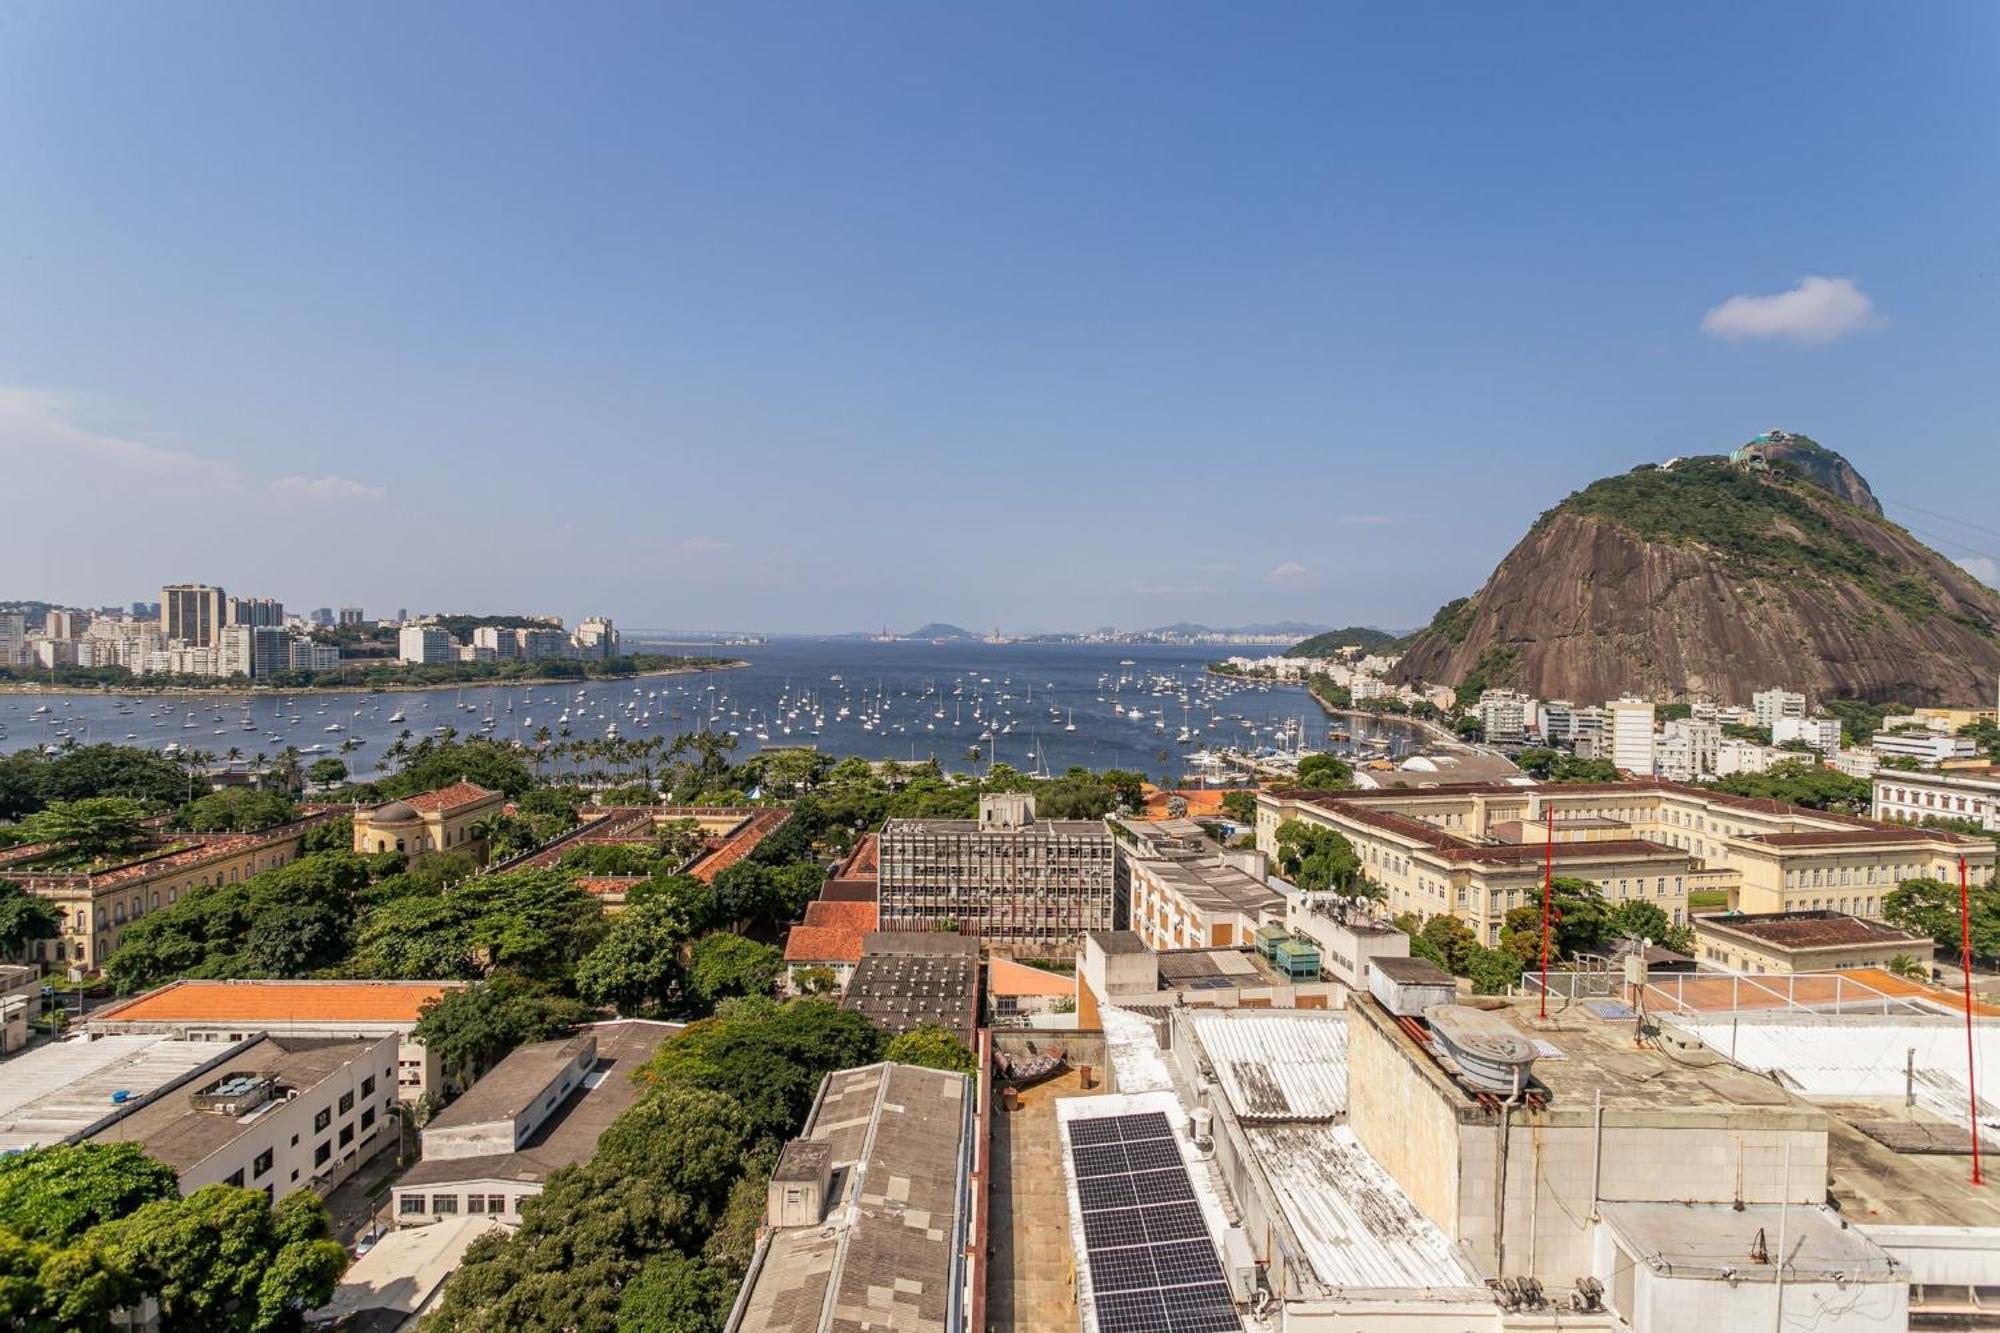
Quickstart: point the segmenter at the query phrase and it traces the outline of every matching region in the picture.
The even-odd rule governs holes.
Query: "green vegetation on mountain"
[[[1398,651],[1408,637],[1368,626],[1352,626],[1320,633],[1304,640],[1288,650],[1288,656],[1333,657],[1345,648],[1356,648],[1365,653],[1392,653]]]

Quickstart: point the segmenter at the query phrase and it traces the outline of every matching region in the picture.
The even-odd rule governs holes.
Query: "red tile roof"
[[[805,921],[791,929],[786,942],[785,957],[788,962],[802,963],[835,962],[855,963],[861,959],[864,937],[878,927],[877,905],[871,902],[829,901],[821,899],[808,904]]]
[[[704,882],[710,882],[722,870],[746,857],[768,836],[790,819],[791,810],[773,807],[760,809],[714,851],[695,864],[689,873]]]
[[[402,798],[409,805],[420,812],[428,813],[448,811],[459,807],[499,796],[499,792],[486,789],[468,781],[461,780],[445,787]]]

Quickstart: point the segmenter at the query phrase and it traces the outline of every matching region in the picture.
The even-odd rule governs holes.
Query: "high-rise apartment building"
[[[285,618],[283,605],[280,601],[270,598],[231,598],[227,599],[228,609],[228,624],[258,627],[271,626],[282,626]]]
[[[68,610],[52,610],[46,613],[44,632],[46,638],[58,640],[73,640],[81,638],[91,619],[87,613]]]
[[[519,640],[515,629],[490,626],[478,626],[473,631],[473,648],[491,650],[494,659],[511,659],[521,655]]]
[[[580,622],[574,636],[574,643],[582,657],[595,659],[603,659],[619,655],[620,649],[619,635],[609,618],[593,617]]]
[[[1519,744],[1525,741],[1528,721],[1535,713],[1535,701],[1511,689],[1488,689],[1479,698],[1479,712],[1485,741],[1496,744]]]
[[[364,622],[364,613],[362,607],[350,606],[339,607],[338,616],[338,624],[342,627],[360,627]]]
[[[456,645],[447,631],[437,626],[415,625],[403,627],[399,632],[399,661],[405,664],[437,664],[455,661],[457,657]]]
[[[1115,927],[1113,842],[1102,820],[1036,820],[1034,798],[1025,794],[982,795],[977,820],[902,819],[889,821],[880,839],[879,922],[884,931],[950,931],[979,936],[1000,949],[1030,956],[1069,956],[1085,932]]]
[[[163,586],[160,616],[162,634],[170,642],[178,640],[195,647],[210,647],[217,645],[219,632],[227,625],[227,600],[224,590],[217,586],[193,584]]]
[[[1655,767],[1654,705],[1649,701],[1626,695],[1606,705],[1608,738],[1611,760],[1617,768],[1641,777],[1652,777]]]
[[[1752,705],[1758,726],[1768,731],[1774,731],[1780,719],[1788,717],[1801,718],[1806,715],[1806,697],[1801,693],[1774,688],[1753,693]]]
[[[11,612],[0,612],[0,666],[12,667],[22,664],[27,654],[25,620],[23,614]]]

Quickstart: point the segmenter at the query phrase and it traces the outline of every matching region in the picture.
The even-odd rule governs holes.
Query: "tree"
[[[732,1304],[739,1281],[735,1273],[668,1250],[649,1259],[625,1291],[617,1312],[617,1333],[709,1333],[722,1326]]]
[[[968,1075],[974,1074],[977,1069],[976,1057],[951,1030],[940,1026],[926,1024],[893,1038],[886,1047],[883,1058],[889,1061]]]
[[[242,832],[261,829],[288,822],[297,817],[297,808],[291,800],[280,793],[245,787],[231,787],[202,796],[182,807],[173,820],[174,827],[199,832]]]
[[[780,1004],[767,1000],[737,1001],[727,1015],[698,1021],[663,1045],[639,1076],[660,1088],[689,1087],[725,1093],[745,1107],[760,1135],[782,1140],[802,1121],[825,1072],[876,1062],[882,1047],[883,1035],[862,1016],[822,999],[799,999]]]
[[[98,1224],[121,1217],[154,1200],[178,1196],[178,1178],[173,1169],[147,1156],[135,1143],[48,1145],[0,1158],[0,1226],[24,1239],[60,1246],[77,1241]]]
[[[1512,951],[1476,946],[1466,959],[1466,974],[1472,982],[1474,992],[1478,994],[1505,994],[1518,984],[1524,968],[1523,960]]]
[[[348,765],[337,757],[325,756],[314,761],[307,769],[307,776],[313,784],[324,787],[333,786],[345,781],[349,775]]]
[[[838,978],[832,968],[821,964],[801,969],[793,976],[793,983],[798,993],[808,997],[829,995],[839,988]]]
[[[13,881],[0,881],[0,956],[17,957],[30,945],[38,941],[57,937],[61,933],[60,915],[51,904],[39,897],[29,894]]]
[[[1241,790],[1225,792],[1221,799],[1221,810],[1233,821],[1240,824],[1253,824],[1256,818],[1257,796],[1256,791]]]
[[[1955,960],[1961,956],[1962,946],[1959,886],[1926,878],[1906,880],[1883,896],[1883,916],[1890,924],[1931,937],[1944,957]],[[1976,959],[2000,958],[2000,889],[2000,880],[1970,886],[1969,897],[1972,950]]]
[[[91,797],[55,802],[22,820],[22,828],[31,841],[57,843],[93,860],[133,849],[145,840],[145,808],[133,799],[122,797]]]
[[[451,990],[425,1005],[412,1035],[439,1058],[441,1065],[454,1076],[466,1080],[476,1079],[519,1045],[565,1035],[590,1017],[587,1009],[576,1000],[554,994],[511,976],[502,975],[482,984]]]
[[[602,938],[576,969],[576,985],[581,996],[593,1003],[614,1005],[622,1015],[636,1012],[650,1005],[666,1004],[681,987],[684,977],[681,953],[690,932],[687,920],[668,897],[656,893],[634,900],[629,898],[625,910],[614,917]]]
[[[1869,779],[1851,777],[1821,765],[1816,759],[1801,758],[1775,764],[1762,773],[1738,773],[1708,784],[1712,789],[1735,795],[1776,800],[1808,808],[1836,813],[1859,814],[1869,810],[1872,799],[1872,785]]]
[[[1663,944],[1672,928],[1667,914],[1655,904],[1639,899],[1628,899],[1618,903],[1610,909],[1607,918],[1607,933],[1609,937],[1622,937],[1651,940]]]
[[[1288,818],[1279,826],[1276,836],[1278,862],[1287,877],[1301,890],[1312,893],[1333,892],[1351,902],[1380,897],[1380,887],[1368,883],[1362,873],[1360,860],[1351,842],[1339,831]]]
[[[188,779],[178,764],[151,751],[109,744],[76,747],[53,757],[29,748],[0,759],[0,821],[23,818],[50,803],[97,797],[123,797],[158,807],[184,800]]]
[[[783,955],[776,948],[732,934],[714,933],[695,941],[688,973],[689,989],[698,997],[711,1006],[727,998],[745,996],[769,996],[784,968]]]
[[[1297,774],[1299,786],[1307,790],[1339,790],[1351,786],[1352,769],[1349,764],[1333,754],[1312,754],[1300,761]],[[1254,797],[1251,807],[1254,815]]]
[[[1601,951],[1611,934],[1611,910],[1596,885],[1586,880],[1556,875],[1551,882],[1550,915],[1550,957],[1568,959],[1580,953]],[[1542,905],[1538,899],[1508,912],[1503,920],[1502,944],[1526,961],[1539,961]]]

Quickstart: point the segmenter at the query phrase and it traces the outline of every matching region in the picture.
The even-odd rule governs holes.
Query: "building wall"
[[[1809,1329],[1816,1333],[1871,1333],[1908,1327],[1908,1284],[1904,1282],[1839,1283],[1788,1279],[1782,1290],[1782,1310],[1778,1284],[1768,1280],[1729,1282],[1714,1278],[1674,1278],[1657,1273],[1642,1257],[1628,1253],[1608,1227],[1599,1225],[1593,1240],[1593,1263],[1611,1303],[1626,1317],[1634,1333],[1679,1333],[1683,1330],[1719,1330],[1785,1328]]]
[[[1113,853],[1110,833],[1072,834],[1037,828],[999,832],[927,828],[918,822],[891,821],[882,835],[879,880],[880,928],[886,931],[952,929],[1023,951],[1067,951],[1087,931],[1109,929],[1114,925]]]
[[[443,1182],[427,1187],[396,1187],[392,1192],[391,1213],[396,1226],[424,1225],[471,1215],[482,1215],[513,1224],[520,1223],[522,1205],[542,1193],[543,1183],[478,1177],[457,1181]]]
[[[1932,940],[1870,942],[1838,947],[1787,949],[1761,942],[1746,941],[1735,932],[1704,928],[1700,917],[1696,919],[1697,958],[1701,963],[1731,971],[1755,974],[1784,974],[1865,968],[1886,968],[1895,957],[1907,955],[1928,968],[1936,952]]]

